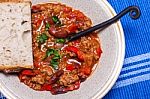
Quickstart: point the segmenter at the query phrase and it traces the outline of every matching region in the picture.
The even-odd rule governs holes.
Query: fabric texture
[[[110,3],[117,13],[118,13],[125,8],[129,6],[136,5],[140,7],[141,11],[141,17],[137,20],[133,20],[127,15],[122,18],[121,21],[124,31],[125,36],[126,48],[126,53],[123,68],[119,77],[116,83],[111,90],[104,98],[105,99],[150,99],[150,0],[108,0],[109,4]],[[6,99],[5,97],[0,94],[0,99]]]
[[[141,17],[137,20],[132,20],[129,16],[129,15],[124,16],[121,20],[122,25],[124,30],[126,46],[126,53],[123,67],[120,75],[116,83],[113,87],[111,91],[103,98],[106,99],[150,99],[150,27],[149,29],[150,23],[150,1],[148,0],[108,0],[109,4],[110,3],[117,13],[118,13],[125,8],[129,6],[135,5],[139,6],[139,7],[141,11]]]

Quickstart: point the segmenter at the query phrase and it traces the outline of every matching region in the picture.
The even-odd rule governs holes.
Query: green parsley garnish
[[[37,42],[40,44],[42,44],[46,42],[47,39],[48,41],[48,36],[44,33],[43,33],[37,37]]]
[[[54,50],[54,54],[55,56],[59,56],[58,50]]]
[[[57,16],[52,16],[52,19],[55,24],[60,25],[61,25],[61,22]]]
[[[50,24],[48,23],[47,22],[45,27],[46,31],[48,31],[50,27]]]
[[[56,43],[65,43],[66,40],[64,39],[56,39]]]
[[[58,60],[52,59],[50,62],[51,66],[56,70],[58,70],[58,66],[59,64]]]
[[[54,49],[48,49],[46,52],[46,56],[48,57],[52,55],[53,53],[54,55]]]
[[[60,56],[54,56],[53,59],[56,60],[60,59]]]
[[[44,58],[45,59],[50,56],[53,55],[53,57],[50,62],[50,64],[56,71],[58,68],[59,62],[58,62],[60,58],[61,58],[59,53],[58,50],[52,49],[48,49],[46,52],[46,54]]]

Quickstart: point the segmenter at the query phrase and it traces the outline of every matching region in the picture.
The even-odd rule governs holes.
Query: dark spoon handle
[[[130,6],[126,8],[118,14],[112,18],[95,26],[88,29],[84,31],[82,31],[68,38],[68,41],[72,41],[77,39],[90,33],[91,33],[96,30],[104,28],[118,21],[118,20],[129,12],[131,12],[129,14],[132,19],[138,19],[140,17],[141,13],[139,7],[135,6]]]

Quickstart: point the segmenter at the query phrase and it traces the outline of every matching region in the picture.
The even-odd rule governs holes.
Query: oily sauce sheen
[[[99,59],[101,54],[101,50],[97,33],[93,33],[84,37],[82,37],[79,39],[75,41],[70,42],[66,44],[65,42],[67,37],[74,34],[84,30],[88,29],[92,24],[91,20],[78,10],[75,10],[60,3],[56,4],[50,3],[46,3],[48,4],[39,4],[32,7],[32,26],[33,32],[32,36],[33,40],[33,47],[34,65],[34,69],[30,70],[28,69],[24,70],[19,74],[19,78],[21,82],[22,82],[31,88],[35,90],[44,91],[49,91],[53,94],[61,94],[70,91],[79,89],[80,85],[81,82],[85,81],[90,74],[91,74],[93,66],[97,63]]]

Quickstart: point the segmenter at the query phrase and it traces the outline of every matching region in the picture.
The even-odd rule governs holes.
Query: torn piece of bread
[[[14,3],[14,0],[4,0],[5,2],[0,1],[0,71],[6,71],[10,72],[14,71],[18,71],[25,68],[33,68],[33,61],[32,44],[32,40],[31,21],[31,4],[30,2],[16,1]],[[8,1],[12,1],[13,2],[7,2]]]

